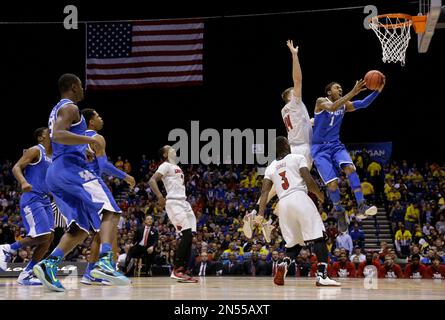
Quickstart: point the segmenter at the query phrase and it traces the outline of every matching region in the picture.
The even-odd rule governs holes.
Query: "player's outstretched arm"
[[[32,185],[28,183],[24,176],[23,171],[29,164],[34,162],[39,159],[40,155],[40,149],[36,146],[27,150],[17,162],[13,167],[12,172],[17,181],[20,183],[21,187],[24,192],[28,192],[32,190]]]
[[[302,73],[300,64],[298,56],[298,46],[294,48],[293,41],[288,39],[287,44],[287,45],[292,55],[292,74],[294,86],[293,94],[296,97],[302,98]]]
[[[324,194],[319,188],[317,184],[313,178],[312,177],[308,168],[307,167],[303,167],[299,170],[301,176],[305,182],[307,186],[309,191],[315,194],[321,203],[325,202],[324,201]]]
[[[370,94],[365,98],[363,100],[359,100],[349,101],[345,104],[347,112],[351,112],[359,109],[363,109],[368,107],[377,97],[381,91],[382,91],[386,81],[386,78],[383,78],[383,81],[381,86],[376,90]]]
[[[151,189],[155,194],[158,199],[158,202],[163,208],[165,205],[166,200],[160,191],[158,186],[158,182],[162,179],[162,174],[161,174],[158,172],[157,172],[150,178],[149,183]]]
[[[273,182],[270,180],[265,178],[262,182],[262,189],[259,204],[259,209],[258,214],[264,217],[264,213],[266,208],[268,196],[271,189],[273,185]]]
[[[51,136],[52,140],[57,143],[68,145],[95,144],[97,144],[93,138],[83,135],[76,134],[69,131],[72,124],[80,121],[80,117],[78,107],[72,104],[69,104],[59,110],[57,117],[52,129]]]
[[[318,98],[316,102],[315,112],[320,112],[324,110],[331,112],[338,110],[344,104],[349,101],[359,93],[362,91],[366,90],[365,84],[365,80],[358,80],[355,85],[353,89],[347,94],[334,102],[332,102],[325,98]]]

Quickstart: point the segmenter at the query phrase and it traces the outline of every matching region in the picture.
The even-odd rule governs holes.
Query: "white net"
[[[382,46],[382,58],[383,62],[400,62],[402,66],[405,64],[405,55],[410,39],[410,29],[412,22],[410,19],[401,17],[389,17],[387,16],[379,20],[378,16],[371,19],[370,26],[373,29],[380,41]]]

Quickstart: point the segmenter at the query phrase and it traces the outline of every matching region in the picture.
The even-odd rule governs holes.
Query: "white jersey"
[[[166,161],[160,165],[156,172],[160,173],[162,176],[162,180],[164,184],[165,188],[167,192],[167,196],[166,199],[185,200],[186,198],[185,188],[184,181],[184,176],[182,171],[180,167]]]
[[[295,97],[292,93],[291,97],[291,101],[284,106],[281,111],[282,116],[286,129],[288,133],[288,139],[291,146],[294,145],[307,144],[311,145],[312,141],[312,127],[309,115],[306,107],[302,101],[302,99]]]
[[[266,169],[264,178],[271,180],[275,187],[278,196],[280,200],[284,197],[296,191],[302,191],[307,192],[307,187],[299,172],[300,168],[308,167],[305,157],[299,154],[289,154],[280,160],[274,160]]]

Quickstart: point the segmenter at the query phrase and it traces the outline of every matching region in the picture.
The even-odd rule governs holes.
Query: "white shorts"
[[[311,170],[313,161],[311,154],[311,149],[309,144],[300,144],[298,145],[291,145],[291,153],[294,154],[299,154],[305,157],[308,165],[308,169]]]
[[[179,200],[167,199],[166,204],[166,208],[167,214],[171,222],[175,227],[178,232],[184,231],[185,230],[190,229],[194,232],[196,232],[197,223],[195,215],[189,203],[185,200]]]
[[[304,245],[305,241],[314,240],[323,237],[323,232],[325,229],[322,219],[312,199],[303,191],[296,191],[281,199],[278,204],[279,208],[279,224],[283,237],[286,242],[285,246],[289,248],[299,244]]]

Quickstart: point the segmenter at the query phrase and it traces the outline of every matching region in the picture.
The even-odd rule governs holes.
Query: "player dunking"
[[[163,162],[149,181],[150,188],[155,193],[159,203],[163,208],[165,204],[168,217],[178,232],[182,233],[182,238],[178,245],[175,255],[174,269],[170,277],[181,282],[197,283],[197,280],[186,274],[188,264],[190,260],[193,236],[192,232],[196,232],[196,228],[197,224],[195,215],[190,205],[186,200],[184,180],[184,175],[181,169],[176,163],[176,153],[175,149],[167,145],[160,149],[160,157]],[[166,200],[161,193],[157,184],[161,179],[167,192]]]
[[[27,233],[25,238],[10,245],[8,244],[0,246],[0,269],[6,269],[6,264],[12,255],[19,249],[27,246],[36,247],[32,258],[25,268],[18,277],[17,282],[22,285],[42,285],[41,281],[36,278],[32,271],[33,266],[41,260],[48,250],[54,236],[54,217],[49,196],[49,192],[45,182],[45,178],[47,170],[51,162],[51,156],[52,150],[48,130],[48,128],[43,127],[35,130],[34,135],[37,141],[38,145],[32,147],[27,150],[13,167],[12,171],[15,177],[21,186],[23,193],[20,199],[20,213]]]
[[[59,80],[59,88],[61,99],[52,110],[49,119],[49,128],[53,151],[52,163],[47,170],[46,181],[49,190],[53,195],[56,203],[67,220],[68,229],[62,237],[58,245],[48,258],[35,265],[33,269],[34,273],[47,288],[56,291],[66,291],[56,276],[59,265],[64,256],[68,253],[77,245],[85,240],[91,227],[96,232],[100,230],[101,244],[99,261],[95,265],[91,273],[93,277],[108,280],[111,284],[125,285],[130,283],[129,279],[115,270],[112,265],[112,244],[116,235],[116,230],[119,216],[115,214],[106,192],[95,173],[88,170],[85,153],[88,144],[93,144],[99,149],[105,147],[102,142],[85,135],[87,127],[84,117],[80,115],[76,102],[82,101],[84,96],[81,80],[73,74],[63,74]]]
[[[121,213],[121,211],[114,199],[111,192],[101,178],[102,173],[124,180],[130,185],[130,188],[134,188],[135,184],[135,180],[133,177],[118,169],[112,164],[108,160],[105,150],[106,142],[104,137],[97,132],[103,129],[104,122],[102,118],[94,109],[86,108],[81,111],[81,113],[85,119],[88,128],[85,133],[88,136],[93,138],[105,147],[103,148],[99,148],[94,145],[90,145],[89,149],[94,153],[94,157],[91,161],[87,163],[88,169],[93,172],[98,176],[99,181],[102,186],[115,213]],[[95,233],[91,247],[90,256],[86,270],[81,282],[81,283],[89,285],[94,284],[110,284],[102,279],[92,277],[90,273],[99,257],[100,237],[100,233]],[[117,243],[117,235],[112,244],[115,255],[115,259],[117,259],[118,250]]]
[[[291,147],[286,137],[276,137],[276,144],[277,158],[266,169],[261,193],[259,210],[258,214],[263,216],[265,211],[267,198],[272,186],[275,186],[279,200],[279,225],[286,244],[286,259],[280,266],[274,278],[274,284],[283,285],[286,272],[290,262],[295,260],[301,249],[301,243],[313,245],[313,250],[318,259],[316,286],[340,286],[338,282],[330,279],[327,274],[328,251],[324,237],[324,225],[317,208],[312,200],[307,194],[308,190],[315,194],[322,204],[324,200],[324,195],[320,190],[310,174],[306,158],[299,154],[291,154]]]
[[[292,154],[299,154],[305,157],[307,165],[310,171],[312,164],[311,149],[312,133],[312,124],[306,107],[302,100],[302,73],[298,56],[298,46],[295,48],[292,40],[288,40],[287,45],[292,57],[292,69],[293,87],[288,88],[282,93],[281,97],[285,104],[281,111],[283,121],[288,134],[288,140],[290,144]],[[256,209],[249,214],[245,216],[243,228],[247,237],[251,239],[252,233],[252,227],[255,223],[252,221],[255,219]],[[270,233],[272,229],[269,224],[263,222],[262,227],[264,236],[269,243],[270,240]],[[277,194],[273,186],[267,198],[267,203]],[[278,205],[273,213],[278,214]]]
[[[385,81],[384,80],[380,88],[372,93],[362,100],[349,101],[363,90],[366,90],[364,81],[360,80],[349,93],[344,96],[340,84],[333,82],[327,85],[325,89],[327,97],[317,98],[315,109],[313,136],[311,151],[314,162],[321,177],[326,185],[338,216],[338,224],[340,232],[346,232],[349,223],[344,210],[340,203],[341,198],[338,183],[337,168],[342,169],[348,177],[351,188],[354,193],[358,206],[358,216],[363,218],[367,215],[372,216],[378,212],[375,206],[370,207],[366,205],[361,189],[360,181],[351,158],[345,147],[340,141],[339,137],[341,125],[345,112],[350,112],[368,107],[381,91],[384,87]]]

